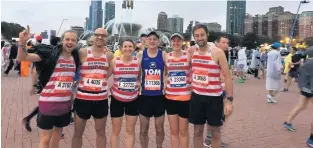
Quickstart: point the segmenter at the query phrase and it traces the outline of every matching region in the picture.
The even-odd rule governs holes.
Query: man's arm
[[[113,66],[115,66],[111,64],[114,64],[112,62],[114,58],[114,57],[113,53],[109,52],[107,52],[107,57],[109,65],[108,64],[109,68],[108,73],[107,79],[108,78],[112,75],[113,70]]]
[[[217,52],[218,60],[219,65],[221,69],[221,71],[223,75],[226,87],[226,91],[228,96],[233,96],[233,90],[231,74],[230,75],[229,67],[227,62],[226,57],[223,51],[222,50],[218,50]]]
[[[17,57],[18,62],[19,61],[27,61],[34,62],[38,62],[42,60],[40,56],[38,54],[32,53],[27,53],[26,46],[25,47],[26,43],[24,45],[24,43],[20,45],[19,45]]]

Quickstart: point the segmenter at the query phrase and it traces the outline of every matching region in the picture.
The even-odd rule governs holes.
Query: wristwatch
[[[230,96],[226,98],[228,100],[232,102],[233,102],[233,98],[234,97]]]

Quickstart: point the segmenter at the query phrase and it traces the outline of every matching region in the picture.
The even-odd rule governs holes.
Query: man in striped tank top
[[[202,24],[197,24],[193,29],[193,34],[195,38],[196,43],[198,44],[199,48],[192,47],[193,49],[189,51],[192,52],[192,57],[191,63],[192,69],[192,90],[193,92],[191,96],[189,112],[189,122],[194,124],[194,147],[197,148],[202,147],[203,141],[204,124],[207,123],[210,127],[210,131],[212,134],[212,148],[221,148],[221,135],[220,128],[223,124],[224,116],[229,116],[232,112],[232,103],[233,99],[232,82],[230,73],[228,65],[224,51],[216,47],[217,46],[207,44],[208,34],[208,30],[206,26]],[[226,92],[227,96],[225,98],[222,96],[223,90],[220,79],[221,73],[224,75],[226,88]]]
[[[19,37],[20,39],[20,43],[18,51],[18,59],[21,60],[42,63],[37,65],[39,69],[41,69],[39,76],[39,83],[43,88],[39,100],[39,112],[37,116],[37,126],[41,129],[40,138],[39,148],[58,147],[62,129],[70,124],[72,100],[71,102],[71,91],[73,83],[75,72],[79,62],[78,55],[76,50],[76,56],[74,56],[74,49],[77,45],[77,33],[74,31],[67,31],[61,36],[62,43],[61,45],[49,50],[45,50],[40,47],[38,49],[35,53],[27,53],[25,49],[26,42],[30,37],[30,30],[28,25],[26,30],[20,33]],[[45,69],[43,67],[49,67]],[[45,72],[43,76],[43,71]]]
[[[124,114],[126,114],[126,121],[125,144],[126,148],[133,148],[135,143],[135,127],[138,115],[138,112],[136,103],[139,92],[139,76],[140,70],[139,66],[138,59],[132,55],[135,49],[135,43],[131,40],[125,40],[122,44],[122,50],[123,56],[117,57],[114,58],[111,63],[113,71],[113,84],[111,88],[111,92],[112,96],[111,97],[110,112],[112,120],[112,124],[111,145],[112,148],[119,148],[119,142],[120,132],[122,127],[122,123]]]
[[[164,125],[165,103],[165,98],[163,93],[164,85],[164,73],[165,59],[166,53],[161,51],[158,47],[159,43],[160,43],[158,34],[155,32],[151,32],[148,35],[147,43],[148,41],[148,49],[140,52],[137,55],[141,68],[142,73],[141,74],[142,79],[141,80],[141,94],[138,99],[138,109],[140,121],[140,140],[142,148],[148,148],[148,143],[149,141],[148,134],[150,119],[153,115],[155,118],[156,138],[156,142],[157,148],[161,148],[164,140]]]
[[[173,52],[168,53],[166,57],[167,73],[167,81],[165,93],[166,93],[166,109],[170,126],[171,134],[171,144],[172,148],[179,148],[180,146],[183,148],[189,148],[189,136],[188,127],[189,103],[191,95],[190,85],[191,79],[190,74],[190,56],[187,52],[182,50],[183,46],[183,40],[184,40],[182,35],[178,33],[174,33],[171,37],[171,45],[173,49]]]
[[[81,49],[79,51],[80,60],[82,64],[80,70],[80,77],[79,84],[76,96],[73,107],[75,112],[75,126],[73,138],[72,143],[72,148],[81,148],[83,140],[82,139],[87,120],[92,116],[93,116],[95,122],[96,140],[96,148],[106,148],[106,138],[105,131],[106,123],[108,112],[108,92],[107,79],[110,74],[108,69],[110,68],[109,62],[113,59],[113,55],[111,52],[107,52],[106,45],[108,38],[108,33],[104,28],[99,28],[95,30],[94,37],[94,42],[93,46]]]

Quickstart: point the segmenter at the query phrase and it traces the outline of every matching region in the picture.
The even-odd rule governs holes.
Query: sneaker
[[[268,94],[267,96],[268,100],[268,103],[277,103],[277,102],[272,96]]]
[[[206,147],[211,148],[211,138],[210,137],[206,137],[206,139],[204,141],[203,145]]]
[[[29,132],[33,131],[32,130],[30,126],[30,121],[28,121],[26,117],[22,119],[22,123],[27,131]]]
[[[283,92],[287,92],[289,90],[285,88],[281,91]]]
[[[307,142],[306,142],[308,146],[311,146],[309,147],[313,148],[313,140],[310,138],[308,138]]]
[[[289,130],[290,131],[296,131],[296,130],[292,125],[291,123],[284,122],[283,124],[285,128]]]
[[[60,139],[64,139],[64,134],[62,132]]]

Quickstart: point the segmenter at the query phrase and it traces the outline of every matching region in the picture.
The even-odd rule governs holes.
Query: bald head
[[[95,30],[94,36],[93,40],[94,38],[94,45],[100,47],[102,47],[106,45],[108,38],[108,33],[106,29],[102,28],[99,28]]]

